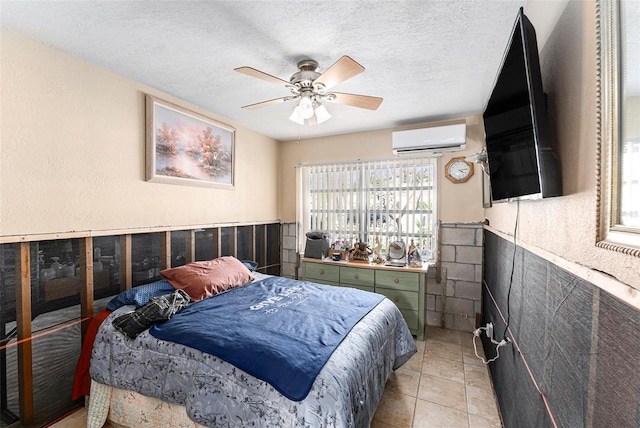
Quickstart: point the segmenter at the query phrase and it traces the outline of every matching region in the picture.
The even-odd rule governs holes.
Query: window
[[[305,233],[309,231],[322,231],[328,234],[332,243],[341,247],[351,249],[356,242],[367,242],[372,248],[379,242],[384,253],[389,242],[403,240],[408,248],[413,243],[420,250],[423,261],[435,259],[437,226],[435,182],[437,168],[435,158],[395,158],[375,161],[359,161],[330,164],[300,165],[298,192],[299,196],[298,219],[302,231],[299,249],[303,249]]]
[[[602,70],[599,70],[600,81],[598,111],[601,124],[600,128],[598,158],[598,226],[597,246],[640,257],[640,123],[637,119],[640,115],[640,35],[640,28],[636,23],[640,21],[640,2],[630,1],[601,0],[598,4],[600,11],[600,35],[599,44]]]

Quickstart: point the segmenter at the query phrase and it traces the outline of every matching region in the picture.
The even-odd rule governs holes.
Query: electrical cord
[[[519,201],[518,199],[517,204],[516,218],[515,221],[513,237],[514,243],[514,248],[512,258],[512,263],[509,284],[507,298],[507,316],[506,323],[503,335],[503,338],[506,338],[506,334],[508,330],[509,326],[510,318],[510,296],[513,283],[513,278],[515,267],[515,261],[517,246],[517,241],[516,239],[518,226],[519,216]]]
[[[487,360],[479,355],[477,351],[476,338],[480,336],[482,330],[487,330],[487,327],[480,327],[473,331],[473,338],[474,352],[477,358],[479,358],[485,365],[498,359],[500,355],[499,352],[499,348],[508,344],[512,341],[506,337],[501,341],[499,342],[494,339],[490,337],[491,342],[496,345],[496,356],[489,360]]]
[[[491,323],[488,323],[486,327],[480,327],[473,331],[473,340],[474,352],[477,358],[479,358],[485,365],[498,359],[500,355],[499,351],[500,347],[505,346],[511,343],[511,339],[506,336],[509,327],[510,319],[510,296],[513,284],[513,278],[515,270],[515,260],[517,249],[517,234],[519,218],[519,199],[517,202],[516,215],[513,236],[514,247],[512,257],[512,262],[507,297],[507,314],[505,328],[503,334],[503,339],[499,342],[493,338],[493,327]],[[481,335],[482,330],[486,330],[488,339],[496,346],[496,355],[494,358],[487,360],[479,355],[477,351],[476,338]],[[488,331],[489,327],[491,328],[491,332]]]

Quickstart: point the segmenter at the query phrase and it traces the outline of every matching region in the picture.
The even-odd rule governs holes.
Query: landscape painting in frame
[[[235,130],[227,126],[201,115],[157,98],[146,95],[146,142],[147,146],[146,175],[147,181],[234,189],[234,144]]]

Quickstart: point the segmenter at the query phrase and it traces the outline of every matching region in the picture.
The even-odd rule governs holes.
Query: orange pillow
[[[235,287],[244,285],[251,282],[254,278],[249,271],[236,257],[226,256],[208,261],[196,262],[189,263],[183,266],[169,269],[165,269],[160,272],[169,282],[175,289],[182,289],[190,296],[193,301],[198,301]]]

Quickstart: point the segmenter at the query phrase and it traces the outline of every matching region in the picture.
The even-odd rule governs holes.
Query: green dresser
[[[374,282],[375,284],[375,271],[367,269],[352,267],[340,266],[340,285],[359,289],[371,292],[375,292]]]
[[[325,260],[302,258],[303,279],[312,282],[337,286],[350,287],[381,294],[393,301],[401,312],[412,334],[419,340],[424,340],[425,292],[427,268],[390,267],[343,261],[336,262]]]
[[[305,280],[323,284],[340,286],[340,281],[339,266],[319,263],[305,263],[305,272],[304,276]]]

